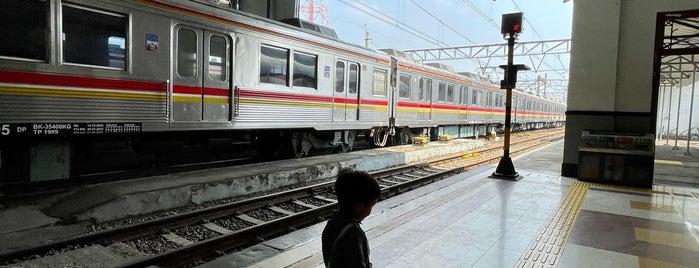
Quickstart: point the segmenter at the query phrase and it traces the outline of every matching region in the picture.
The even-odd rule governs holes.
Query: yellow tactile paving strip
[[[557,208],[548,218],[518,262],[515,267],[556,267],[559,261],[565,245],[588,189],[593,184],[581,182],[574,182]]]

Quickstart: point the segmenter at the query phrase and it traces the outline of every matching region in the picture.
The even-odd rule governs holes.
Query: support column
[[[697,83],[696,78],[697,69],[696,66],[693,70],[692,88],[690,98],[691,98],[690,103],[689,119],[688,124],[687,140],[686,151],[684,155],[689,156],[691,155],[690,148],[691,137],[692,121],[693,106],[695,89]],[[694,55],[692,55],[692,61],[694,64]]]

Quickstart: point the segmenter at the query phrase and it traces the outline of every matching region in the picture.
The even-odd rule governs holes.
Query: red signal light
[[[502,35],[508,35],[513,36],[519,34],[522,30],[523,14],[524,13],[521,12],[517,13],[503,14],[502,18],[501,31]]]

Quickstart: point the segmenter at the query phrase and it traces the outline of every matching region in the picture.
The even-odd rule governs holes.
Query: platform
[[[560,176],[563,141],[514,159],[516,170],[525,177],[519,182],[486,178],[493,172],[494,167],[482,167],[379,202],[374,208],[373,212],[362,224],[369,240],[373,267],[526,267],[530,264],[540,264],[544,267],[695,267],[699,260],[699,189],[657,185],[650,189],[635,189],[581,182],[575,179]],[[237,253],[225,256],[203,265],[202,267],[323,267],[322,261],[320,235],[324,226],[323,222],[275,239],[269,240]]]
[[[495,167],[482,167],[379,202],[362,226],[368,232],[373,267],[523,267],[532,262],[551,267],[695,267],[699,260],[699,189],[656,184],[652,189],[632,189],[580,182],[574,179],[560,176],[563,141],[513,159],[516,169],[524,178],[517,182],[489,178]],[[206,263],[201,267],[322,267],[320,235],[324,226],[323,222]],[[195,190],[217,188],[205,183],[224,174],[244,174],[251,171],[249,167],[173,175],[150,181],[145,180],[92,188],[81,193],[86,202],[84,206],[71,206],[79,199],[58,198],[48,205],[81,212],[73,215],[81,215],[117,200],[149,196],[148,192],[169,191],[185,186]],[[62,219],[44,214],[48,207],[37,206],[3,210],[0,214],[0,239],[5,250],[34,244],[38,241],[64,238],[85,232],[82,226],[55,224]],[[339,159],[333,156],[285,161],[268,171],[292,170],[286,175],[305,171],[292,168],[313,165],[334,168],[355,163],[357,157],[376,157],[407,162],[412,157],[405,154],[425,154],[426,150],[436,154],[449,154],[454,144],[433,143],[429,146],[407,146],[346,154]],[[94,248],[90,247],[72,257],[61,257],[65,263],[90,262],[90,258],[99,258],[115,265],[120,261],[108,258],[115,249]],[[12,266],[17,267],[45,267],[46,262],[56,264],[56,258],[32,261],[33,266]],[[6,221],[19,218],[25,221]],[[129,209],[143,208],[135,205]],[[171,189],[164,186],[177,186]]]

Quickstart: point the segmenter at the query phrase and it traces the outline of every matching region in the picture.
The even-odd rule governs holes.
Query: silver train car
[[[130,162],[161,161],[182,149],[235,150],[230,144],[247,141],[263,155],[275,156],[284,153],[299,157],[317,149],[351,150],[359,138],[378,146],[410,143],[413,137],[447,134],[457,137],[471,137],[501,130],[504,124],[505,94],[493,84],[465,74],[457,74],[443,66],[418,64],[402,52],[393,50],[379,51],[340,41],[331,29],[296,19],[276,21],[198,0],[4,0],[0,5],[0,24],[13,26],[0,28],[0,137],[0,183],[62,179],[78,174],[118,169]],[[515,129],[541,128],[561,125],[565,120],[565,105],[515,91],[513,103],[513,122]]]

